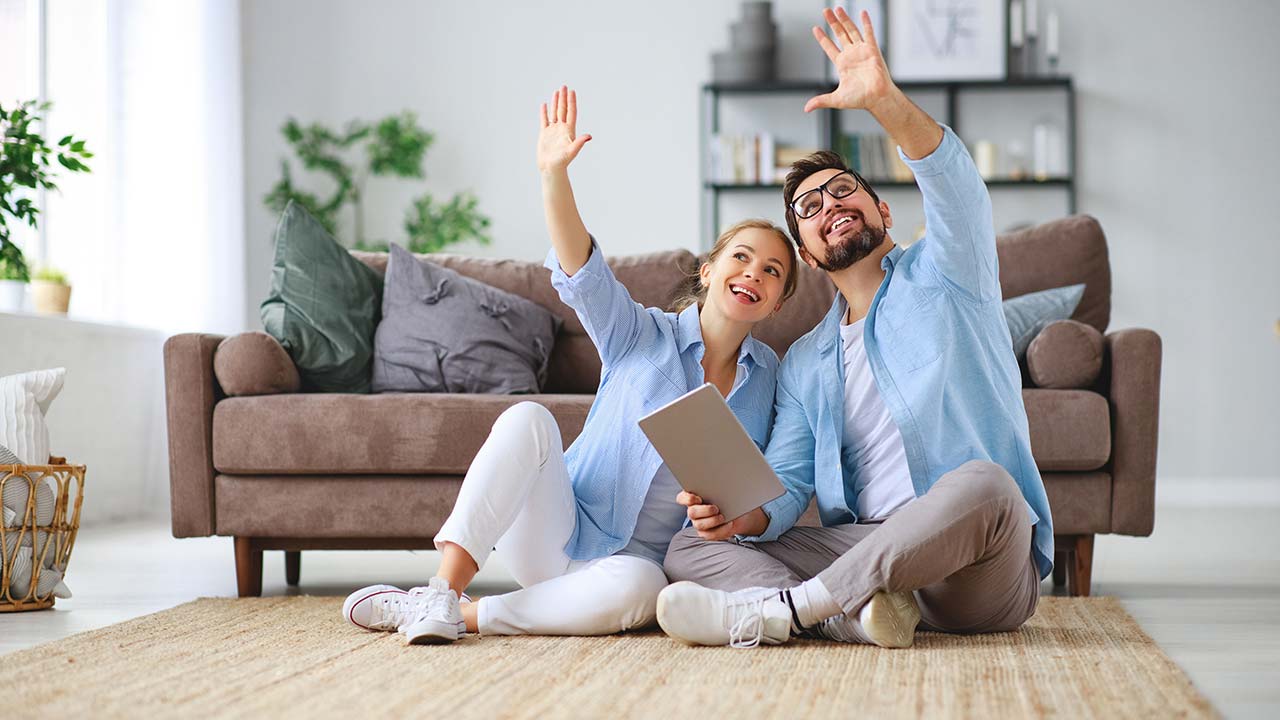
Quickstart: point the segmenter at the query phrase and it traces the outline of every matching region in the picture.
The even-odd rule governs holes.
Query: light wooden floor
[[[1280,508],[1194,511],[1161,508],[1153,538],[1099,537],[1095,552],[1094,593],[1118,596],[1132,615],[1228,718],[1270,718],[1280,716],[1280,535]],[[81,529],[66,579],[76,597],[59,602],[53,611],[0,615],[0,655],[150,613],[203,596],[234,596],[235,590],[232,544],[230,538],[173,539],[164,520]],[[303,553],[300,589],[291,591],[284,582],[283,552],[266,553],[264,594],[343,595],[363,585],[386,581],[404,587],[422,583],[433,572],[438,558],[433,552],[315,552]],[[496,560],[486,567],[473,587],[480,596],[514,587]]]

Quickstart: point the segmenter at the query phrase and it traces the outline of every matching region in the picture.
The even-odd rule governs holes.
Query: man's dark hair
[[[873,200],[878,205],[880,201],[878,195],[862,176],[848,167],[844,160],[837,152],[823,150],[814,153],[793,163],[785,179],[783,191],[785,206],[785,216],[788,229],[797,247],[802,247],[797,218],[791,206],[797,189],[806,178],[817,172],[828,169],[836,169],[852,173],[860,186]]]

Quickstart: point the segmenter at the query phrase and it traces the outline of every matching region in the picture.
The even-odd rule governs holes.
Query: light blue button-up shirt
[[[552,283],[563,302],[573,308],[599,352],[602,363],[601,382],[581,434],[566,451],[565,459],[577,503],[577,524],[564,550],[572,559],[588,560],[613,554],[628,544],[649,485],[663,461],[636,423],[641,417],[705,383],[701,360],[705,352],[696,304],[677,314],[639,305],[612,273],[593,238],[591,254],[586,263],[570,277],[563,271],[553,250],[548,253],[545,264],[552,272]],[[726,402],[758,447],[766,447],[772,422],[778,360],[772,349],[748,334],[740,348],[736,383]]]
[[[1020,375],[1002,308],[994,227],[989,193],[963,144],[948,127],[940,146],[927,157],[912,161],[899,151],[913,172],[924,198],[926,236],[909,248],[895,247],[881,261],[886,274],[872,301],[864,327],[864,342],[870,366],[882,399],[900,430],[916,497],[926,493],[940,476],[975,458],[996,463],[1009,471],[1023,493],[1033,525],[1033,550],[1042,579],[1051,571],[1054,547],[1051,517],[1043,482],[1032,456]],[[766,456],[787,489],[783,496],[763,506],[771,521],[764,534],[751,540],[773,540],[794,525],[815,494],[824,526],[856,522],[857,493],[852,462],[843,462],[844,380],[839,327],[848,307],[840,294],[821,324],[791,345],[779,372],[775,423]]]

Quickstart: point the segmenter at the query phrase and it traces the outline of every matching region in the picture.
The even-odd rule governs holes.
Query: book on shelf
[[[774,183],[783,185],[786,176],[791,170],[791,165],[817,152],[821,149],[813,146],[778,146],[775,153],[775,176]]]
[[[849,133],[842,136],[837,150],[845,159],[849,166],[873,184],[878,181],[911,182],[914,178],[909,168],[899,155],[897,148],[891,137],[883,133]]]
[[[745,135],[715,134],[710,137],[707,176],[709,181],[718,184],[769,184],[775,182],[775,175],[777,143],[769,132]]]

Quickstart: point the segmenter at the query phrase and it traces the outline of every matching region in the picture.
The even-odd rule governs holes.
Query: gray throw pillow
[[[509,394],[538,392],[545,381],[549,358],[561,321],[547,310],[529,300],[485,284],[429,262],[422,261],[400,246],[391,244],[385,278],[381,321],[375,335],[372,387],[375,392],[435,392]]]
[[[1028,294],[1009,299],[1003,302],[1003,309],[1012,340],[1015,355],[1019,360],[1024,356],[1031,342],[1045,326],[1055,321],[1069,319],[1078,305],[1084,293],[1085,284],[1077,284]]]
[[[291,201],[280,218],[275,235],[275,253],[270,292],[260,309],[264,329],[284,347],[298,369],[304,391],[369,393],[373,338],[378,319],[382,283],[376,272],[355,258],[329,234],[325,228],[300,205]]]

